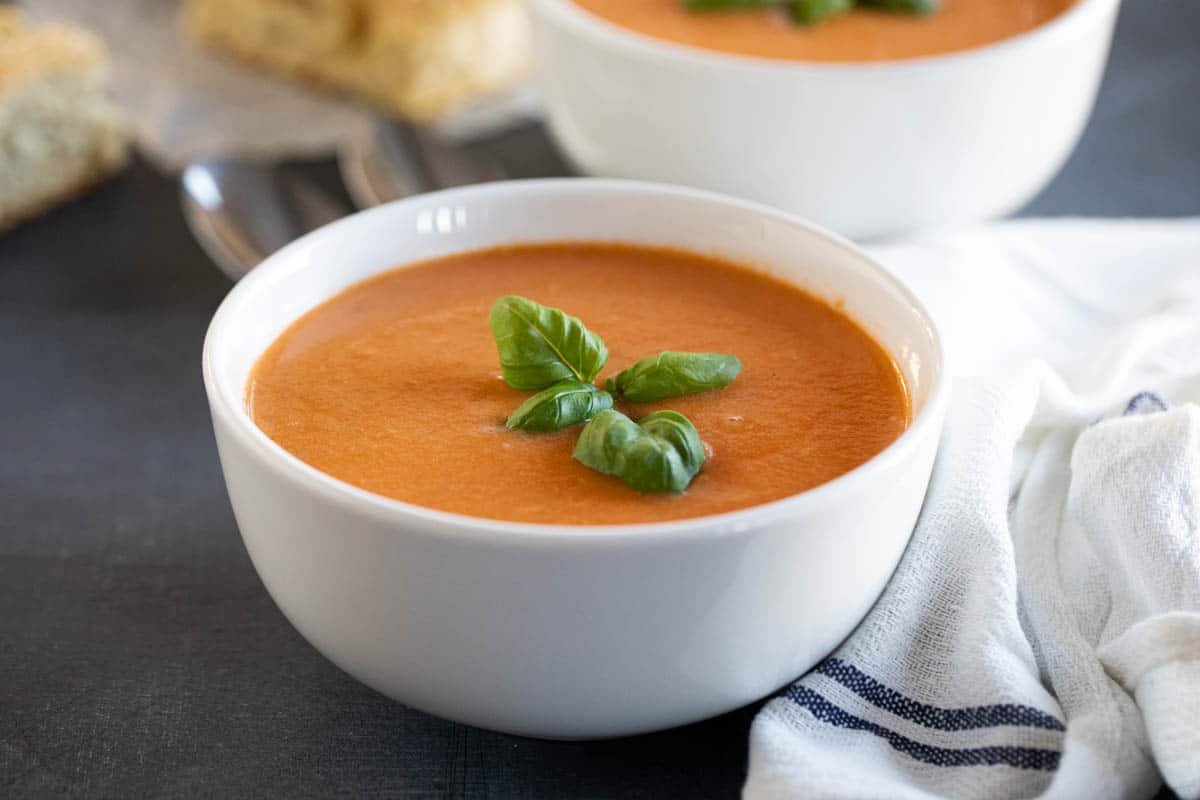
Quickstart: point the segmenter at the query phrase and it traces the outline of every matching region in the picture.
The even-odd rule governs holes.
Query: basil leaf
[[[621,452],[618,476],[630,486],[640,492],[682,492],[689,484],[693,475],[683,463],[678,451],[667,441],[648,435],[644,435],[629,442]]]
[[[580,320],[560,310],[544,306],[526,298],[510,295],[497,300],[489,315],[489,323],[495,339],[505,381],[515,389],[543,389],[561,380],[572,379],[589,384],[608,360],[608,352],[604,342],[586,328]]]
[[[804,25],[812,25],[832,16],[843,13],[859,5],[921,15],[931,13],[940,9],[942,0],[681,0],[684,8],[689,11],[726,11],[786,6],[794,22]]]
[[[857,0],[861,5],[894,11],[922,15],[929,14],[940,10],[941,4],[940,0]]]
[[[610,394],[592,385],[572,380],[564,380],[536,394],[527,400],[512,413],[505,424],[510,429],[518,429],[530,432],[551,432],[560,430],[589,420],[602,410],[611,408],[613,400]]]
[[[620,455],[628,443],[643,436],[644,432],[639,426],[622,413],[609,409],[600,412],[583,428],[574,450],[574,457],[585,465],[599,472],[610,475],[618,474],[621,461]]]
[[[795,0],[790,7],[791,20],[801,25],[813,25],[833,16],[843,13],[851,9],[855,3],[855,0]]]
[[[638,421],[638,425],[648,434],[669,443],[679,454],[685,466],[693,476],[698,473],[705,462],[706,456],[703,444],[697,430],[687,417],[676,411],[664,410],[652,413]]]
[[[666,351],[656,356],[643,359],[617,375],[615,381],[610,380],[607,389],[632,402],[648,402],[721,388],[733,382],[742,370],[741,361],[734,356],[714,353],[697,353]]]
[[[586,425],[577,442],[574,455],[581,463],[605,474],[615,475],[640,492],[682,492],[704,464],[705,454],[698,432],[686,417],[674,411],[655,412],[636,424],[620,412],[608,410],[599,413]]]

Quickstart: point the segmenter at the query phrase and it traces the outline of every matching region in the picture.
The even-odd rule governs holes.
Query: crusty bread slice
[[[0,232],[86,190],[121,167],[127,159],[126,137],[118,114],[105,92],[106,52],[101,42],[86,31],[64,24],[28,25],[14,9],[0,7]]]
[[[186,27],[193,38],[246,59],[318,84],[357,93],[389,111],[414,120],[427,121],[448,114],[477,99],[508,87],[525,73],[530,61],[529,26],[521,0],[237,0],[189,0],[185,14]]]

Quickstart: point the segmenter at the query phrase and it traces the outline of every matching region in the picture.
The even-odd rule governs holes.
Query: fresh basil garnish
[[[575,447],[574,456],[583,464],[602,473],[619,477],[634,489],[643,492],[682,492],[702,467],[705,459],[703,446],[696,428],[680,413],[669,411],[657,412],[636,423],[619,412],[609,409],[599,413],[585,426]]]
[[[504,379],[514,389],[543,389],[565,378],[589,384],[608,361],[608,351],[601,338],[590,332],[580,320],[560,310],[544,306],[526,298],[510,295],[496,301],[489,315],[489,323],[496,342]]]
[[[941,0],[855,0],[859,5],[878,8],[886,10],[919,15],[924,15],[933,13],[941,9]]]
[[[835,15],[848,11],[854,4],[854,0],[797,0],[790,5],[790,13],[792,20],[802,25],[813,25]]]
[[[686,468],[690,470],[693,476],[699,472],[707,459],[704,447],[697,430],[688,418],[679,412],[668,410],[662,410],[650,414],[638,421],[638,426],[648,434],[669,443],[679,454]]]
[[[585,465],[599,472],[610,475],[618,474],[621,453],[628,444],[644,434],[641,428],[624,414],[610,409],[598,413],[582,430],[574,450],[574,457]]]
[[[633,402],[649,402],[722,388],[735,380],[742,368],[740,360],[734,356],[721,354],[666,351],[656,356],[643,359],[617,375],[616,379],[608,382],[607,390]]]
[[[682,0],[683,7],[689,11],[726,11],[778,7],[786,10],[793,21],[801,25],[812,25],[850,10],[857,5],[919,15],[929,14],[940,9],[942,0]]]
[[[591,384],[572,380],[563,380],[541,391],[529,398],[510,415],[506,423],[508,429],[518,429],[530,432],[551,432],[561,430],[589,420],[601,411],[612,407],[613,399],[611,395]]]
[[[542,390],[521,404],[507,419],[507,428],[546,433],[586,422],[574,447],[574,457],[586,466],[621,479],[640,492],[683,492],[707,460],[704,446],[694,425],[682,413],[658,410],[636,423],[612,407],[616,396],[636,402],[646,402],[725,387],[742,371],[738,358],[724,354],[669,351],[638,362],[608,381],[608,391],[599,390],[592,382],[609,358],[605,343],[576,318],[522,297],[510,295],[496,300],[488,319],[495,339],[505,381],[514,388]]]

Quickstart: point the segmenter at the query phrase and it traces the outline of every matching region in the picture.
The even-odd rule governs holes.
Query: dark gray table
[[[275,608],[256,576],[239,539],[220,477],[201,384],[199,359],[204,327],[228,285],[193,243],[179,215],[173,180],[138,164],[101,191],[0,239],[0,797],[276,796],[379,795],[414,797],[735,797],[744,775],[749,709],[685,729],[627,740],[575,745],[524,740],[455,725],[393,704],[339,672],[303,641]],[[1066,171],[1029,209],[1036,214],[1200,215],[1200,4],[1193,0],[1131,0],[1126,6],[1110,71],[1093,124]],[[328,182],[330,164],[305,168]]]

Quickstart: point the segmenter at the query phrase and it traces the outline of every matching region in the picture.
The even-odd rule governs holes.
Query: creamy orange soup
[[[767,58],[825,62],[868,62],[920,57],[968,49],[992,43],[1024,33],[1050,21],[1075,4],[1076,0],[944,0],[941,11],[925,16],[858,8],[809,27],[795,25],[779,8],[695,13],[685,11],[678,0],[573,0],[579,6],[619,25],[653,37],[699,48]]]
[[[494,249],[459,255],[392,271],[350,288],[299,319],[261,356],[248,384],[247,401],[252,418],[270,438],[308,464],[365,490],[423,506],[485,518],[560,524],[606,524],[648,522],[722,513],[779,499],[824,483],[867,461],[896,439],[909,424],[910,406],[904,381],[890,356],[843,313],[796,288],[733,264],[676,251],[594,243]],[[617,404],[634,419],[659,408],[672,408],[690,417],[712,455],[683,495],[641,495],[615,478],[594,472],[571,458],[580,427],[546,435],[506,430],[504,420],[530,394],[504,384],[486,315],[496,298],[516,293],[568,311],[605,339],[611,355],[598,383],[645,356],[667,349],[732,353],[743,361],[743,373],[726,389],[643,405]]]

